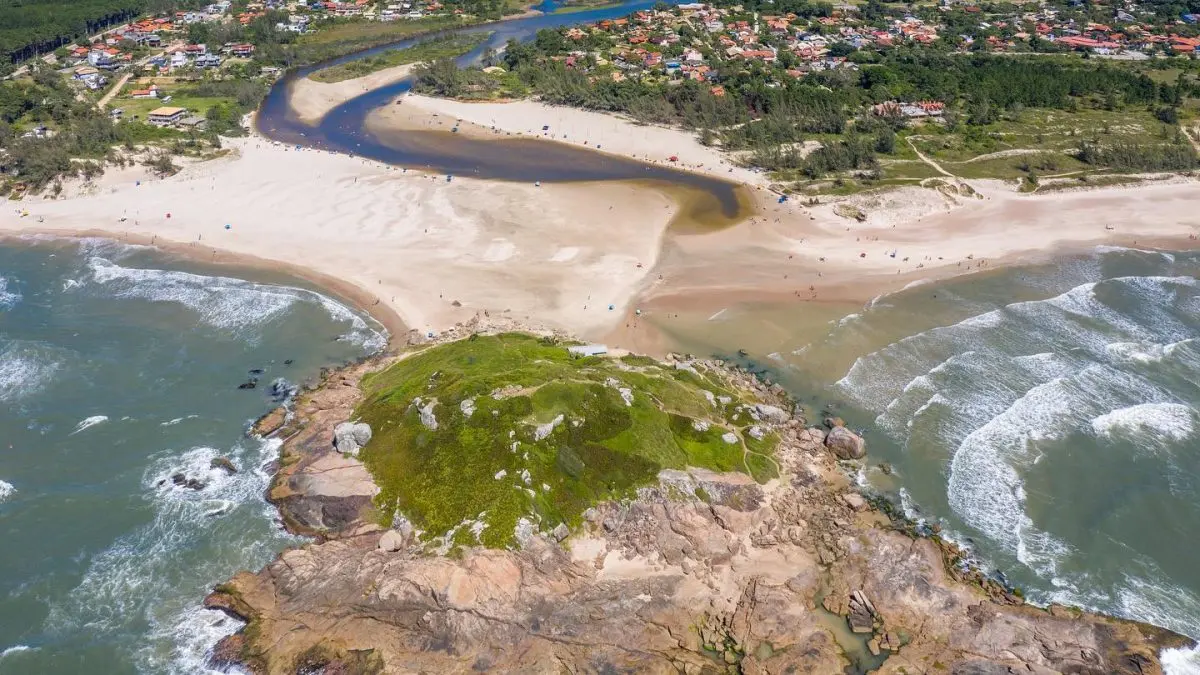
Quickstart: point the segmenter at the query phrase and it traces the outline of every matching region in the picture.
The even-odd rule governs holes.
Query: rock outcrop
[[[249,621],[245,630],[221,643],[214,656],[224,664],[237,660],[256,673],[555,672],[744,673],[840,673],[847,664],[846,630],[830,631],[828,610],[880,655],[879,673],[1052,673],[1143,675],[1161,673],[1157,655],[1163,647],[1187,645],[1187,639],[1154,627],[1094,615],[1032,608],[947,563],[947,548],[931,539],[915,539],[849,489],[851,483],[835,461],[843,455],[862,457],[862,440],[845,447],[836,426],[828,435],[795,419],[760,421],[783,439],[776,455],[780,478],[761,485],[745,474],[668,470],[630,502],[603,502],[584,512],[584,523],[573,533],[559,525],[548,536],[530,534],[521,550],[459,549],[460,556],[438,556],[423,549],[406,520],[385,531],[370,523],[370,477],[356,460],[333,451],[333,427],[349,417],[355,398],[338,383],[359,381],[366,365],[332,376],[325,387],[300,399],[300,428],[284,446],[284,461],[271,493],[291,529],[320,535],[322,542],[286,551],[259,573],[242,572],[207,597],[206,604]],[[341,473],[345,479],[329,483],[324,476]],[[742,387],[759,386],[737,375]]]
[[[833,426],[825,437],[824,443],[837,458],[844,460],[860,459],[865,456],[865,442],[858,436],[843,426]]]
[[[372,436],[372,431],[369,425],[364,423],[345,422],[334,428],[334,444],[338,451],[351,456],[357,456],[362,448],[369,442]]]

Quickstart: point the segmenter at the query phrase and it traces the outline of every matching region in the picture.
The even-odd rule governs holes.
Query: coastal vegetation
[[[577,357],[555,340],[513,333],[473,338],[426,349],[362,380],[365,397],[355,416],[370,425],[375,435],[360,455],[381,490],[375,505],[389,526],[396,513],[408,518],[430,538],[444,537],[446,544],[513,546],[523,534],[579,524],[583,511],[601,501],[631,496],[636,488],[652,483],[661,469],[691,466],[748,473],[761,482],[778,475],[773,452],[779,438],[756,427],[753,403],[729,385],[719,373],[696,366],[671,367],[646,358]]]
[[[473,49],[486,40],[490,33],[479,32],[473,33],[432,38],[407,48],[390,50],[378,55],[355,60],[323,69],[311,74],[310,78],[319,82],[332,83],[364,76],[384,69],[402,65],[433,60],[457,57]]]

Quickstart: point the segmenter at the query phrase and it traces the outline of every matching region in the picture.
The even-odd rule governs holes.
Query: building
[[[172,126],[184,119],[188,112],[186,108],[176,107],[160,107],[150,112],[147,119],[149,123],[158,126]]]

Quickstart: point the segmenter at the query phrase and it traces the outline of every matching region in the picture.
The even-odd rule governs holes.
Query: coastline
[[[124,244],[153,248],[173,258],[229,270],[231,275],[240,278],[252,278],[263,273],[278,274],[305,282],[313,286],[321,293],[343,302],[363,313],[387,330],[389,338],[389,348],[410,330],[397,313],[363,288],[333,276],[303,266],[244,253],[235,253],[209,247],[198,247],[193,244],[167,240],[141,234],[118,233],[110,230],[64,230],[44,229],[17,233],[0,231],[0,243],[14,242],[19,245],[37,245],[46,241],[72,241],[90,238],[100,238]]]
[[[849,660],[911,665],[935,659],[964,667],[992,665],[1048,672],[1079,666],[1086,672],[1161,673],[1160,653],[1194,647],[1194,641],[1156,626],[1055,605],[1042,608],[1025,605],[1019,594],[970,567],[960,567],[958,548],[924,532],[883,502],[863,501],[843,465],[820,443],[826,432],[795,418],[780,426],[785,440],[778,453],[785,479],[760,486],[738,474],[717,474],[694,469],[667,473],[629,504],[600,503],[579,530],[561,543],[541,535],[515,552],[471,547],[460,556],[431,555],[412,542],[393,549],[386,530],[370,521],[373,482],[361,463],[334,450],[332,427],[350,415],[361,396],[358,384],[364,373],[396,362],[385,357],[335,370],[295,401],[295,414],[275,433],[285,440],[269,496],[290,532],[317,537],[317,543],[285,551],[258,573],[242,572],[214,589],[204,604],[248,623],[216,647],[211,666],[248,665],[252,672],[280,672],[299,663],[364,669],[434,669],[458,672],[483,659],[493,667],[515,668],[552,659],[560,663],[603,661],[658,672],[667,664],[681,672],[700,672],[708,659],[750,667],[790,666],[804,672],[835,672]],[[786,410],[795,404],[777,389],[717,362],[703,362],[718,367],[738,389]],[[517,327],[481,319],[434,344]],[[444,640],[452,649],[427,650],[428,640]],[[538,628],[540,620],[558,626],[549,632]],[[963,620],[973,625],[970,632],[956,630]],[[773,649],[755,648],[766,637]],[[324,614],[339,606],[335,620]],[[695,631],[670,631],[675,624]],[[1043,638],[1029,644],[1026,633]]]

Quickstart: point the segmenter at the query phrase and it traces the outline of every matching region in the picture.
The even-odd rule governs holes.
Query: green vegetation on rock
[[[376,501],[381,514],[402,513],[426,532],[426,540],[445,535],[448,542],[503,547],[517,542],[519,529],[549,531],[561,523],[577,526],[584,510],[598,501],[631,496],[637,487],[651,483],[661,469],[691,466],[748,473],[762,481],[778,475],[773,453],[779,437],[769,432],[750,434],[749,399],[733,390],[721,374],[698,365],[680,369],[643,358],[573,357],[562,344],[528,335],[511,333],[476,337],[420,351],[363,380],[364,398],[355,415],[372,427],[375,435],[360,455],[382,490]]]

